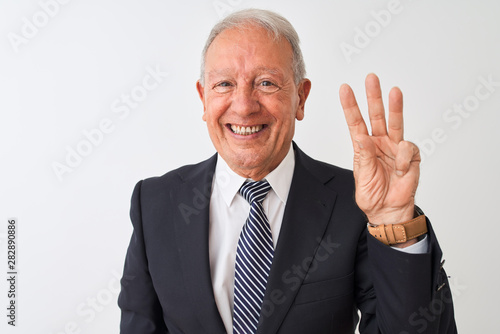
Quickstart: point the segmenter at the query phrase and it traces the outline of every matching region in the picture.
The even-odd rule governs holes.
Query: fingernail
[[[355,140],[360,148],[363,149],[364,147],[360,141],[359,140]]]

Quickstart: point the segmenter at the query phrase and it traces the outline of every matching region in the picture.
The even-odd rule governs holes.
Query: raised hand
[[[369,74],[366,78],[365,84],[368,103],[368,109],[372,133],[368,133],[367,127],[361,114],[354,94],[350,86],[345,84],[340,87],[340,99],[349,129],[354,151],[353,169],[355,180],[355,198],[359,207],[367,216],[369,222],[376,225],[381,224],[391,224],[403,222],[413,218],[414,210],[414,198],[419,179],[420,154],[417,146],[410,142],[404,141],[403,112],[403,100],[401,91],[396,87],[392,88],[389,95],[389,118],[386,124],[385,113],[379,79],[375,74]]]

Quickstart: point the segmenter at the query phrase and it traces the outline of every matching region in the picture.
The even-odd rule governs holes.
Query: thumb
[[[395,160],[395,168],[397,176],[402,176],[408,172],[410,168],[412,162],[416,162],[420,161],[420,156],[418,147],[414,144],[410,142],[406,141],[401,141],[398,145],[398,149],[397,154]]]

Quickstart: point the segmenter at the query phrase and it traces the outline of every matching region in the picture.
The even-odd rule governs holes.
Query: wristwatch
[[[417,206],[415,206],[414,218],[412,220],[396,224],[379,225],[375,225],[368,223],[368,230],[371,235],[386,245],[391,245],[403,243],[425,234],[428,232],[427,227],[426,218],[421,209]]]

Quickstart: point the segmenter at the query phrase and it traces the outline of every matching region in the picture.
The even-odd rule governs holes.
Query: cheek
[[[288,93],[286,94],[281,94],[272,98],[267,101],[265,101],[265,105],[267,105],[267,109],[270,111],[277,123],[284,125],[294,121],[296,114],[298,106],[298,101],[296,98],[292,98]]]
[[[216,105],[214,103],[210,102],[208,103],[209,107],[204,111],[203,118],[207,123],[211,124],[215,123],[214,122],[218,117],[217,113],[218,109]]]
[[[272,112],[273,116],[281,131],[286,131],[291,125],[294,121],[295,120],[296,110],[289,104],[276,104],[272,110],[274,110],[274,112]]]
[[[294,135],[295,121],[295,110],[291,111],[290,107],[287,108],[282,110],[282,112],[280,115],[279,125],[277,129],[278,133],[277,136],[282,139],[280,140],[287,141]]]
[[[207,105],[209,106],[205,111],[203,116],[205,121],[212,123],[212,124],[220,122],[221,117],[224,115],[225,110],[227,110],[227,103],[224,99],[218,98],[212,98],[207,100]]]
[[[217,140],[219,140],[225,137],[223,126],[222,124],[221,126],[221,113],[216,109],[211,108],[207,110],[204,115],[204,119],[206,123],[209,135],[213,138],[211,139],[218,138]]]

